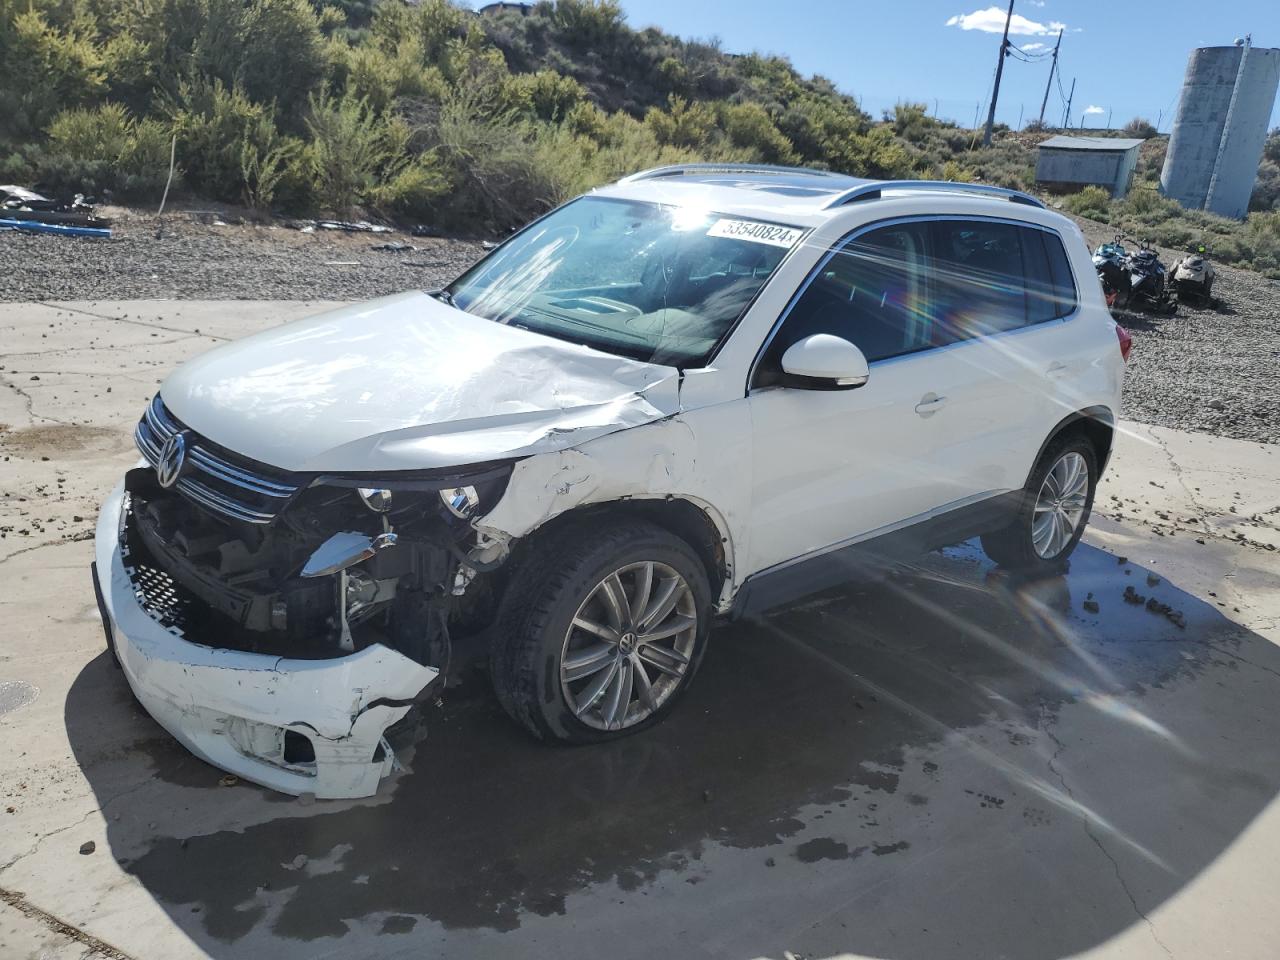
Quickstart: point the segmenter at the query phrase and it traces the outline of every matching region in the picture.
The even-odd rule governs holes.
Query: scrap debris
[[[0,230],[18,230],[68,236],[110,237],[109,221],[95,216],[93,202],[80,193],[69,203],[47,197],[32,190],[15,185],[0,185]]]

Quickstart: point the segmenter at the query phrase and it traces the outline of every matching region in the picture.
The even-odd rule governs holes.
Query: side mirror
[[[781,360],[782,369],[787,376],[802,379],[791,385],[815,389],[849,389],[863,386],[869,380],[869,366],[864,354],[856,345],[842,338],[829,334],[813,334],[794,343],[784,353]]]

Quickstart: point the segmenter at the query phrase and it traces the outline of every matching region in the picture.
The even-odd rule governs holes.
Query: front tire
[[[520,564],[507,591],[491,661],[494,690],[507,712],[538,738],[583,743],[617,738],[650,727],[666,716],[686,690],[704,654],[711,616],[710,586],[705,566],[687,543],[659,526],[630,520],[607,527],[575,525],[534,546]]]
[[[1025,573],[1050,575],[1060,572],[1079,542],[1090,517],[1098,478],[1097,456],[1092,445],[1082,434],[1073,433],[1053,439],[1033,469],[1023,492],[1016,515],[1006,528],[981,536],[984,552],[999,565]]]

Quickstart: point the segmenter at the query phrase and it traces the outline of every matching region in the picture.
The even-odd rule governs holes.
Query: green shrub
[[[274,170],[287,159],[278,151],[285,150],[276,125],[274,105],[254,103],[241,88],[228,89],[218,80],[199,79],[182,85],[174,99],[165,105],[178,140],[178,157],[187,185],[201,195],[225,202],[263,205],[270,202],[278,182]],[[256,180],[250,183],[246,178],[247,169]]]
[[[754,159],[771,164],[794,164],[800,161],[791,143],[777,127],[766,110],[759,103],[747,102],[739,104],[729,104],[722,106],[720,114],[720,124],[729,141],[735,146],[751,153]]]
[[[0,138],[16,142],[32,137],[45,128],[60,111],[92,103],[103,93],[105,82],[101,52],[86,34],[86,24],[79,20],[73,29],[60,29],[50,24],[41,12],[29,10],[15,15],[7,4],[0,7]]]
[[[1078,216],[1100,221],[1107,222],[1110,217],[1111,196],[1107,190],[1099,186],[1089,185],[1064,199],[1062,205],[1064,209]]]
[[[170,148],[169,130],[162,124],[152,119],[136,120],[120,104],[106,104],[95,109],[75,109],[62,112],[55,118],[48,131],[48,141],[38,155],[35,172],[41,184],[58,193],[68,194],[77,192],[95,196],[108,191],[127,199],[148,199],[158,195],[167,180]]]
[[[342,213],[373,198],[379,185],[397,179],[409,162],[408,145],[410,130],[401,120],[381,118],[371,110],[365,101],[348,96],[338,99],[323,94],[310,98],[305,125],[310,135],[306,163],[314,180],[316,201],[324,208]]]
[[[709,104],[691,102],[673,94],[668,101],[667,109],[652,108],[645,114],[645,123],[652,131],[658,142],[664,145],[694,149],[707,147],[713,142],[718,130],[717,118],[714,110]]]
[[[1127,137],[1132,138],[1148,139],[1156,136],[1158,132],[1153,124],[1147,119],[1140,117],[1135,117],[1126,124],[1121,132]]]

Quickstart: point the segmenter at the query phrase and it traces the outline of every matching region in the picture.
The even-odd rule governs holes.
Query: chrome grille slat
[[[208,453],[199,447],[193,447],[190,451],[189,455],[193,463],[197,463],[207,471],[232,484],[238,485],[264,496],[279,498],[291,497],[298,487],[271,481],[251,475]]]
[[[263,475],[248,466],[238,464],[215,452],[199,436],[189,432],[186,469],[174,488],[195,503],[210,511],[239,521],[257,524],[267,524],[273,521],[288,500],[295,495],[302,485]],[[158,394],[146,409],[135,430],[135,442],[143,456],[153,467],[158,464],[161,450],[168,439],[185,427],[166,410]]]
[[[214,491],[200,482],[184,477],[178,481],[176,488],[197,502],[230,516],[247,522],[263,524],[272,522],[276,513],[256,511]]]

